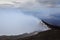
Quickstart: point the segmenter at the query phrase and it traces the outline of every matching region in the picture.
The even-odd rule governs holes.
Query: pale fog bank
[[[43,31],[48,30],[48,27],[44,26],[43,27],[41,23],[40,25],[41,20],[36,17],[30,15],[26,15],[18,9],[10,9],[12,8],[8,9],[9,8],[6,9],[2,8],[4,9],[0,8],[0,35],[16,35],[20,34],[33,32],[36,31]]]

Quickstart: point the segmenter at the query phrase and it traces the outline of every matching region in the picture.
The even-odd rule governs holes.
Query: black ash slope
[[[53,29],[60,29],[60,26],[52,25],[48,23],[43,20],[41,21],[45,24],[50,28]]]

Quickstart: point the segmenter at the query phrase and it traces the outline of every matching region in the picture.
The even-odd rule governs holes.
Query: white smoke
[[[40,24],[41,20],[35,17],[30,15],[26,15],[21,12],[20,10],[16,9],[6,9],[2,8],[4,9],[0,9],[0,35],[15,35],[24,33],[28,33],[36,31],[43,31],[48,30],[48,27],[47,26],[43,26]]]
[[[40,19],[38,19],[38,18],[34,17],[34,15],[36,16],[37,15],[37,17],[41,17],[42,16],[42,17],[47,17],[48,16],[48,17],[51,17],[49,15],[53,13],[53,9],[49,9],[54,7],[60,7],[60,3],[59,3],[60,1],[59,0],[19,0],[17,1],[17,0],[0,0],[0,8],[5,8],[6,6],[7,8],[18,8],[19,10],[21,10],[20,12],[17,13],[17,12],[14,11],[9,9],[5,12],[5,9],[3,9],[3,10],[1,9],[2,11],[0,11],[0,26],[1,28],[0,29],[1,36],[2,34],[18,34],[19,33],[31,32],[36,30],[39,30],[42,31],[42,30],[44,31],[45,30],[49,29],[46,27],[46,28],[43,26],[42,25],[38,25],[40,21]],[[28,14],[30,14],[30,11],[33,16],[30,16],[30,15],[25,15],[28,12]],[[57,13],[58,11],[55,10],[54,12],[54,14],[55,12]],[[35,15],[36,12],[36,15]],[[22,13],[22,12],[24,12]],[[25,13],[23,14],[23,13]],[[16,9],[15,9],[16,10]],[[57,10],[58,10],[58,9]],[[22,12],[21,12],[22,11]],[[12,31],[12,32],[11,32]]]

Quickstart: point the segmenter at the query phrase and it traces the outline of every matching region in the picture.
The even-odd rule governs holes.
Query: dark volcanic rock
[[[60,40],[60,30],[50,30],[42,32],[41,32],[36,35],[28,37],[22,38],[22,40]]]
[[[39,32],[38,34],[30,36],[22,37],[21,39],[21,36],[0,36],[0,40],[60,40],[60,30],[55,30],[57,29],[53,30],[50,30],[42,32]]]

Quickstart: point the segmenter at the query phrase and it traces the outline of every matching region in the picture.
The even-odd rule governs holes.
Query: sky
[[[58,13],[59,15],[60,11],[57,10],[60,10],[59,8],[60,6],[60,0],[0,0],[0,25],[1,29],[0,27],[0,33],[1,35],[6,34],[11,34],[9,35],[14,34],[12,35],[17,34],[28,32],[32,32],[36,30],[37,31],[38,30],[42,31],[50,29],[49,28],[45,26],[47,25],[44,26],[38,23],[42,22],[41,21],[40,18],[51,18],[52,19],[51,15],[53,14],[54,15],[54,14]],[[55,17],[55,18],[56,18],[57,17]],[[53,16],[53,17],[54,17],[54,16]]]

